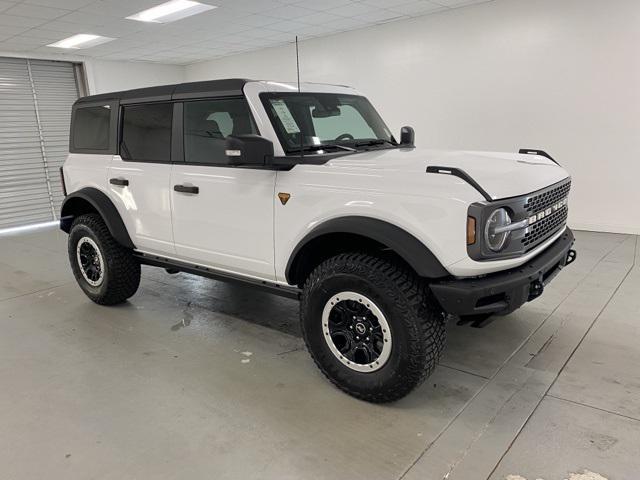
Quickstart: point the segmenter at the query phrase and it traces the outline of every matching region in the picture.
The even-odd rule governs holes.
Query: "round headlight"
[[[505,246],[510,235],[510,231],[502,231],[503,228],[511,224],[511,218],[505,208],[499,208],[492,213],[488,219],[485,228],[485,243],[492,251],[497,252],[501,251]]]

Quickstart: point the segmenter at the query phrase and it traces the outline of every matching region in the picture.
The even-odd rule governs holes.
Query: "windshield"
[[[325,149],[352,150],[380,147],[396,146],[397,143],[379,115],[366,98],[361,96],[326,93],[286,93],[262,93],[261,98],[275,130],[286,153],[298,153],[302,151],[312,153],[322,153]]]

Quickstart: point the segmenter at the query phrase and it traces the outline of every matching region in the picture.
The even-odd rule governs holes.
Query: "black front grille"
[[[568,206],[565,202],[565,204],[536,222],[528,228],[521,242],[525,252],[530,250],[550,237],[566,224],[568,213]],[[559,185],[546,189],[527,198],[523,207],[529,216],[535,215],[550,209],[559,202],[568,197],[571,186],[571,180],[567,181]]]
[[[562,227],[567,222],[568,210],[566,205],[559,210],[532,225],[521,241],[526,252],[552,235]]]
[[[571,181],[567,180],[565,183],[537,194],[528,197],[524,207],[529,214],[536,213],[542,211],[566,197],[568,196],[571,186]]]

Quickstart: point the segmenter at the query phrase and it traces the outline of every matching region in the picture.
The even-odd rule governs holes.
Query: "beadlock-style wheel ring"
[[[384,315],[377,305],[364,295],[353,292],[345,291],[332,296],[326,303],[322,313],[322,326],[323,336],[330,350],[340,362],[352,370],[364,373],[373,372],[382,368],[389,359],[392,347],[392,340],[390,327]]]
[[[104,262],[99,248],[95,241],[89,237],[82,237],[78,242],[76,248],[76,255],[79,268],[82,275],[86,282],[93,287],[97,287],[101,285],[104,279]]]

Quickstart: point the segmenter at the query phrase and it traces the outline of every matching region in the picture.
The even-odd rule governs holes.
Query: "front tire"
[[[71,227],[68,242],[68,251],[70,263],[75,277],[79,285],[87,296],[96,303],[102,305],[113,305],[124,302],[136,292],[139,286],[141,270],[139,262],[134,258],[130,251],[115,241],[99,214],[85,214],[76,218]]]
[[[403,397],[424,381],[434,370],[445,343],[445,315],[432,296],[425,282],[403,265],[361,253],[339,254],[323,262],[311,273],[304,286],[301,302],[301,321],[303,337],[312,358],[328,379],[345,392],[357,398],[376,403],[395,401]]]

